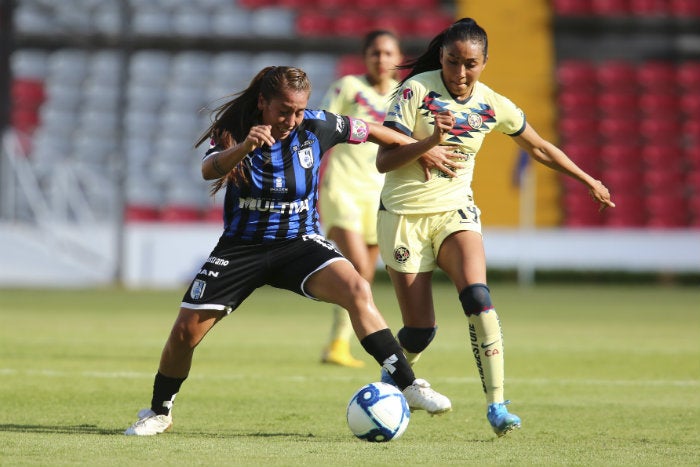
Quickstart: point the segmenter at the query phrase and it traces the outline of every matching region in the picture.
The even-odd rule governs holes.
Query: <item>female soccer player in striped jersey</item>
[[[303,296],[336,304],[348,310],[355,332],[365,350],[393,377],[412,408],[439,415],[452,409],[449,399],[433,390],[426,381],[416,378],[400,347],[374,303],[369,285],[333,245],[321,236],[316,203],[319,166],[322,155],[334,145],[342,143],[358,144],[368,140],[383,145],[396,145],[411,139],[380,125],[324,111],[306,110],[312,86],[303,70],[291,67],[267,67],[254,77],[249,87],[216,110],[214,122],[196,145],[211,141],[211,146],[202,162],[202,176],[214,181],[213,192],[225,187],[224,210],[224,230],[218,242],[185,293],[179,312],[163,350],[154,383],[150,408],[143,409],[125,434],[141,436],[160,434],[171,427],[173,401],[190,371],[194,349],[214,325],[237,308],[254,290],[264,285],[290,290]],[[445,156],[437,151],[437,160]]]
[[[558,148],[544,139],[528,124],[522,111],[509,100],[478,81],[488,59],[487,33],[472,18],[464,18],[454,23],[433,39],[426,52],[405,66],[410,71],[398,90],[383,125],[422,141],[394,149],[379,148],[377,168],[386,174],[379,215],[378,234],[381,257],[386,264],[398,298],[404,325],[399,331],[397,337],[410,362],[414,363],[432,340],[437,328],[431,290],[432,271],[438,267],[445,271],[456,287],[462,308],[468,319],[469,352],[475,358],[487,404],[487,418],[498,437],[521,426],[521,418],[508,412],[504,398],[504,363],[502,331],[486,282],[486,263],[481,233],[480,212],[474,201],[471,186],[476,155],[486,135],[494,130],[508,135],[535,160],[584,183],[601,209],[614,206],[607,188],[578,167]],[[456,176],[448,177],[432,168],[428,174],[420,159],[421,153],[436,144],[435,140],[422,139],[433,132],[436,115],[452,115],[455,124],[440,144],[456,146],[461,154],[459,164],[450,164]],[[383,380],[392,380],[384,373]]]
[[[380,193],[385,176],[376,170],[377,145],[371,143],[359,145],[337,145],[327,157],[320,190],[320,205],[321,223],[327,238],[332,241],[365,279],[371,284],[374,278],[379,252],[377,244],[376,224]],[[370,122],[382,123],[392,93],[397,85],[397,67],[403,59],[398,37],[388,30],[374,30],[365,35],[362,50],[366,72],[362,75],[347,75],[333,83],[322,100],[321,108],[337,114],[350,115]],[[333,319],[329,341],[323,351],[321,361],[350,367],[362,367],[364,362],[353,357],[350,352],[350,339],[353,334],[352,326],[346,310],[336,306],[333,310]]]

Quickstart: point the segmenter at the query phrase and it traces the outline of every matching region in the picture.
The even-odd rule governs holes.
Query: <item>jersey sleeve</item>
[[[495,128],[497,130],[509,136],[518,136],[525,130],[526,120],[524,112],[509,99],[501,95],[496,94],[498,101],[498,123]]]
[[[338,144],[343,143],[358,144],[367,141],[369,134],[369,127],[363,120],[348,116],[335,114],[327,111],[312,111],[310,115],[313,118],[306,117],[313,125],[313,131],[318,139],[323,152]]]
[[[384,126],[398,130],[407,135],[411,136],[415,127],[417,113],[423,98],[424,92],[424,87],[414,80],[409,80],[403,84],[390,102],[386,116],[384,120]]]

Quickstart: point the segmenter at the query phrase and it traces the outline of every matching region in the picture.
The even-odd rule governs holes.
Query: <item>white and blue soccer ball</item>
[[[355,393],[350,400],[347,407],[347,422],[350,429],[357,438],[372,442],[386,442],[400,437],[405,431],[408,425],[410,417],[410,412],[407,401],[399,389],[392,385],[380,382],[374,382],[364,386]]]

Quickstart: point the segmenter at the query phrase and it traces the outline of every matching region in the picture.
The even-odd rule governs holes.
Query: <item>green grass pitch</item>
[[[506,354],[506,397],[512,400],[511,410],[523,418],[523,429],[497,439],[486,422],[484,400],[468,345],[466,322],[451,284],[437,280],[434,291],[439,327],[436,339],[416,367],[416,372],[453,401],[453,412],[439,418],[416,411],[405,434],[396,442],[373,444],[354,439],[346,425],[344,412],[348,399],[359,386],[378,379],[379,369],[355,340],[352,351],[368,364],[363,370],[321,365],[318,359],[331,322],[330,306],[271,288],[260,289],[240,309],[217,325],[197,349],[193,369],[175,402],[173,430],[157,437],[138,438],[122,436],[140,408],[147,406],[161,348],[175,316],[184,289],[162,291],[84,290],[0,290],[0,465],[103,466],[147,465],[346,466],[456,465],[699,466],[700,457],[700,290],[697,286],[615,285],[541,285],[526,289],[506,282],[492,284],[492,295],[503,324]],[[375,286],[376,300],[395,332],[401,323],[390,284],[380,280]]]

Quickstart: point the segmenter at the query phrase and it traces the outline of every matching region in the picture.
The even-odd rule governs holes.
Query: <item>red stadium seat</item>
[[[674,93],[667,93],[645,92],[639,98],[639,108],[643,114],[661,116],[674,115],[678,115],[678,96]]]
[[[596,107],[590,104],[596,101],[596,94],[591,90],[566,89],[562,88],[558,94],[557,99],[560,111],[565,115],[571,116],[575,115],[583,117],[593,117],[598,114]]]
[[[610,143],[603,145],[600,150],[600,159],[602,166],[607,169],[626,169],[630,167],[641,167],[640,148],[633,142],[623,141]]]
[[[635,66],[629,62],[620,60],[609,60],[603,62],[598,65],[596,73],[596,78],[598,83],[603,89],[620,90],[630,92],[636,92],[634,85],[637,81],[637,74]]]
[[[39,115],[37,111],[38,110],[18,107],[11,110],[11,122],[12,127],[21,132],[29,134],[33,133],[35,129],[39,126]]]
[[[560,119],[559,122],[559,131],[561,136],[565,142],[572,142],[589,141],[595,138],[598,132],[598,124],[597,120],[593,118],[573,117],[568,116]]]
[[[160,220],[164,222],[178,223],[181,222],[193,222],[201,220],[202,216],[201,209],[195,206],[179,205],[165,205],[160,212]]]
[[[599,112],[605,115],[609,115],[624,116],[637,114],[639,110],[638,105],[638,99],[636,93],[626,92],[621,92],[617,90],[604,90],[599,93],[597,101]]]
[[[413,19],[405,14],[397,13],[389,14],[388,12],[385,14],[380,14],[376,15],[373,25],[373,29],[380,29],[392,31],[400,37],[410,36],[413,32]]]
[[[629,14],[629,9],[626,0],[591,0],[592,13],[595,15],[608,16],[625,16]]]
[[[598,209],[598,205],[591,198],[586,189],[579,192],[565,194],[563,198],[563,205],[564,217],[563,222],[565,226],[574,228],[579,227],[593,227],[602,225],[604,221],[605,217]]]
[[[648,195],[645,199],[648,220],[646,226],[658,228],[677,228],[687,226],[690,218],[685,198],[681,195],[661,193]]]
[[[434,11],[421,11],[421,12],[413,16],[412,27],[415,37],[432,38],[451,25],[455,20],[451,15]]]
[[[366,72],[366,67],[363,58],[355,54],[342,56],[338,61],[336,67],[336,76],[341,77],[347,75],[351,75],[362,74]]]
[[[345,37],[362,37],[373,28],[373,25],[371,17],[357,11],[349,10],[344,10],[336,15],[333,21],[333,31],[336,36]]]
[[[682,148],[677,144],[670,143],[666,144],[660,142],[658,143],[646,144],[642,146],[640,153],[640,157],[647,169],[682,169],[685,165]]]
[[[677,82],[683,89],[700,91],[700,61],[685,61],[678,66],[676,75]]]
[[[557,82],[562,90],[572,90],[578,92],[596,92],[596,83],[595,79],[597,72],[596,68],[593,63],[587,60],[569,59],[560,62],[556,69]]]
[[[645,170],[643,174],[643,181],[646,192],[650,194],[662,193],[671,194],[676,194],[682,196],[685,192],[685,179],[684,174],[679,168],[670,168],[668,169],[653,169]]]
[[[662,16],[667,14],[668,12],[667,0],[629,0],[629,4],[630,14],[637,16]]]
[[[616,205],[615,208],[605,210],[605,225],[610,227],[619,228],[632,228],[641,227],[645,225],[647,221],[647,212],[645,206],[644,197],[639,194],[634,194],[618,191],[611,191],[612,198]]]
[[[654,140],[659,139],[675,141],[679,140],[681,135],[681,128],[680,121],[674,116],[670,116],[666,117],[662,116],[648,116],[641,119],[639,124],[640,134],[643,137],[653,142]]]
[[[700,16],[700,3],[696,0],[669,0],[669,9],[670,13],[674,16],[681,17],[696,17]]]
[[[11,90],[11,94],[14,107],[18,107],[36,109],[42,104],[46,97],[44,88],[44,84],[42,81],[30,79],[16,79],[12,81]]]
[[[309,9],[303,9],[298,11],[296,18],[295,26],[296,34],[303,37],[324,37],[332,35],[334,25],[333,18],[328,12]]]
[[[642,189],[643,183],[641,170],[637,168],[632,168],[628,169],[607,169],[602,172],[602,179],[611,192],[618,193],[623,193],[631,195],[641,195],[643,191]]]
[[[700,117],[686,119],[682,124],[682,138],[685,143],[689,146],[696,146],[700,145]]]
[[[125,222],[155,222],[159,220],[159,210],[156,206],[128,204],[125,208]]]
[[[685,181],[686,193],[691,197],[700,197],[700,167],[693,167],[685,173]]]
[[[675,93],[677,88],[676,75],[676,69],[675,65],[669,62],[661,61],[648,61],[639,65],[637,72],[637,77],[639,85],[644,89],[652,90],[657,93],[662,92]]]
[[[685,93],[681,96],[680,101],[680,107],[683,113],[694,118],[700,118],[700,90],[696,90],[694,91]]]
[[[552,7],[555,14],[561,16],[586,16],[591,14],[592,8],[589,0],[552,0]]]
[[[700,145],[693,145],[695,146],[690,146],[684,149],[683,154],[683,159],[686,166],[692,170],[700,170]]]
[[[598,171],[601,159],[600,154],[600,148],[594,143],[584,141],[580,143],[574,142],[565,143],[561,145],[561,148],[568,157],[587,172]],[[571,177],[566,177],[565,180],[571,180]],[[581,182],[575,181],[578,185]]]
[[[639,130],[638,123],[636,119],[626,117],[622,118],[614,117],[603,117],[599,123],[599,132],[602,137],[609,142],[617,142],[628,143],[639,138]]]

